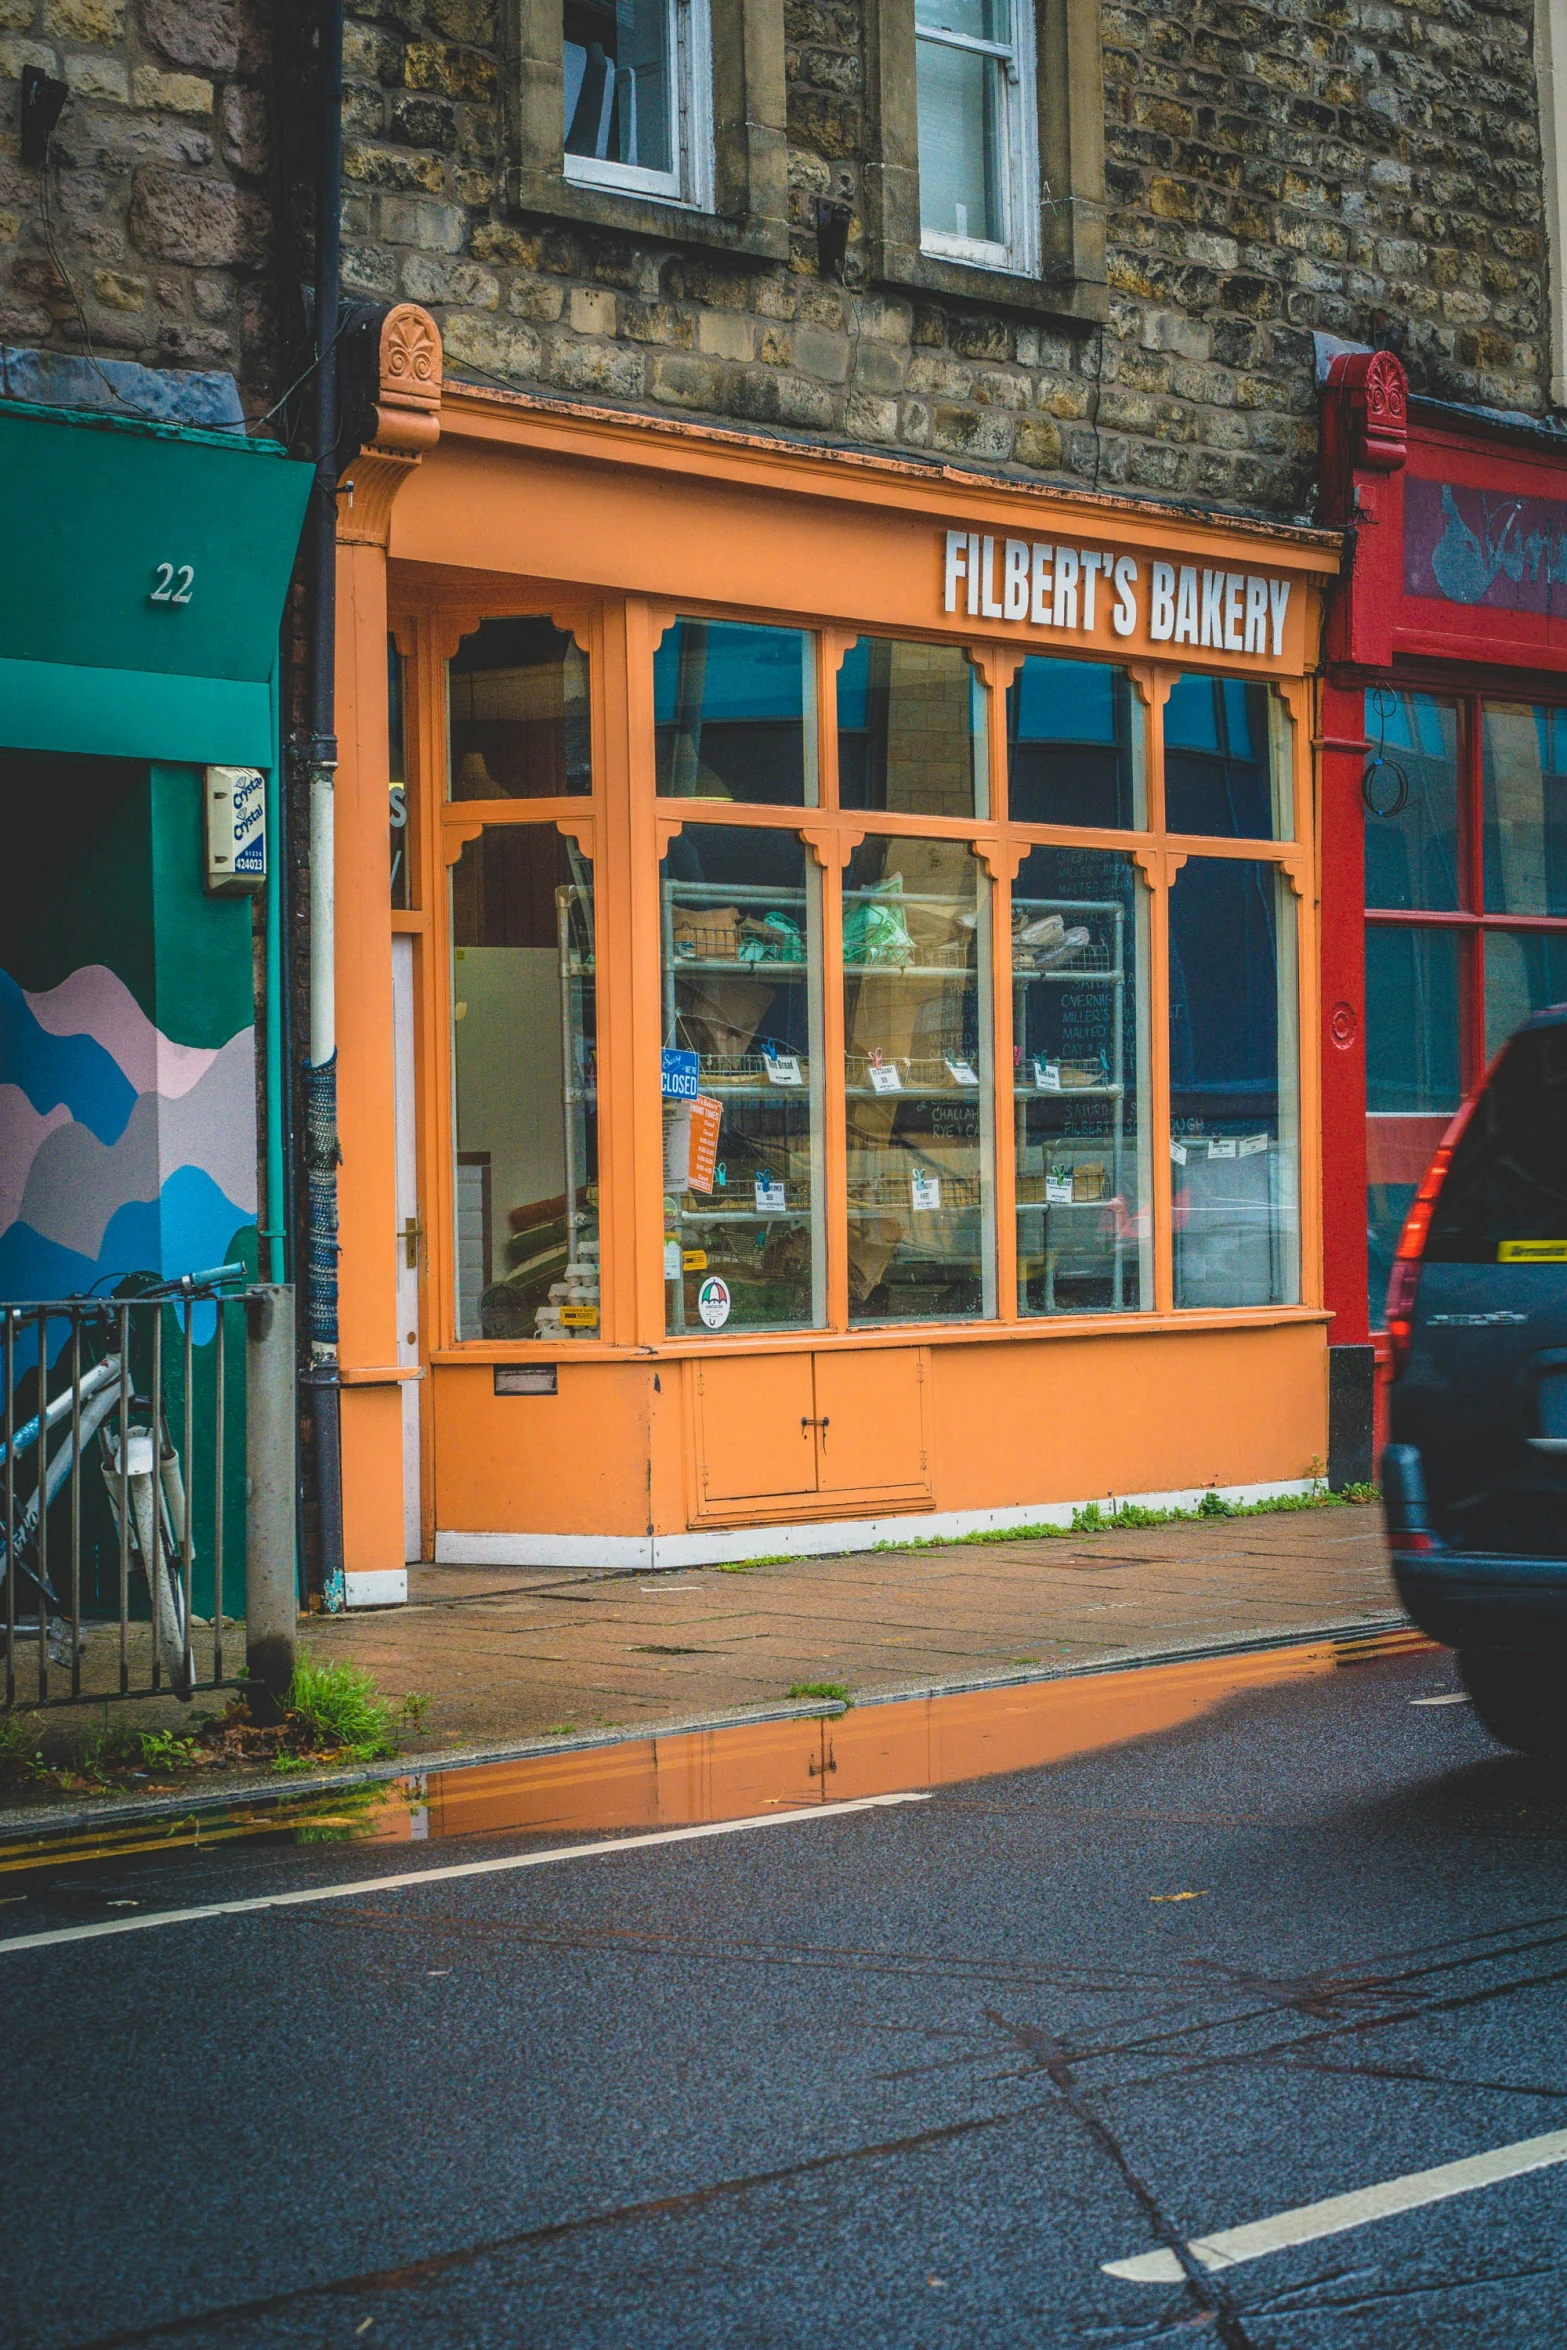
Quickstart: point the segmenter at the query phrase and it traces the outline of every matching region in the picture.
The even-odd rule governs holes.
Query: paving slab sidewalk
[[[444,1566],[411,1568],[408,1607],[313,1620],[300,1631],[312,1652],[367,1667],[388,1695],[429,1692],[431,1709],[410,1751],[427,1752],[619,1726],[642,1726],[779,1703],[797,1684],[840,1683],[854,1696],[1004,1676],[1024,1668],[1106,1663],[1156,1650],[1197,1648],[1382,1620],[1398,1607],[1386,1564],[1381,1506],[1370,1504],[1069,1536],[796,1559],[751,1567],[634,1575]]]

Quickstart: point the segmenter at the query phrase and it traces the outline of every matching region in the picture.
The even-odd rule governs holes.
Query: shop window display
[[[1009,814],[1014,822],[1029,824],[1078,824],[1103,829],[1141,829],[1146,823],[1142,717],[1125,670],[1110,665],[1028,656],[1022,663],[1007,696]]]
[[[993,1209],[993,1088],[988,1002],[990,897],[985,871],[963,841],[876,837],[854,850],[843,881],[843,948],[850,1323],[854,1324],[977,1318],[995,1313]]]
[[[1169,1025],[1174,1301],[1177,1307],[1231,1307],[1292,1303],[1299,1297],[1298,1125],[1295,1044],[1294,898],[1286,876],[1271,863],[1251,859],[1190,857],[1177,873],[1169,895]]]
[[[455,800],[533,799],[586,794],[592,789],[588,660],[574,639],[543,618],[499,618],[486,620],[463,642],[447,667],[450,738],[449,796]]]
[[[1277,694],[1267,684],[1188,673],[1174,680],[1164,710],[1165,820],[1168,831],[1217,838],[1286,839],[1293,829],[1287,715]]]
[[[458,1338],[591,1340],[599,1329],[598,1104],[596,1036],[596,972],[592,868],[573,843],[550,824],[488,826],[464,847],[451,876],[455,1251]]]
[[[963,648],[862,638],[847,651],[837,678],[839,797],[844,808],[960,818],[989,813],[985,690]]]
[[[1152,1304],[1152,1246],[1147,1184],[1147,892],[1132,858],[1110,851],[1041,845],[1026,858],[1013,885],[1011,916],[1018,1299],[1021,1315],[1144,1309]]]
[[[661,796],[795,806],[816,804],[814,638],[802,631],[686,617],[677,620],[663,638],[653,659],[657,788]]]
[[[672,840],[661,871],[664,1140],[664,1266],[668,1328],[671,1332],[820,1327],[826,1318],[821,1156],[821,964],[819,876],[797,834],[774,830],[689,824]]]

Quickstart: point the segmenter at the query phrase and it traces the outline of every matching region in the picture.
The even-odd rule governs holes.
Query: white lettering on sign
[[[1104,617],[1116,638],[1135,635],[1142,615],[1140,565],[1136,557],[1096,548],[992,536],[955,529],[945,532],[942,610],[980,619],[1024,622],[1036,629],[1093,636]],[[1155,560],[1148,565],[1147,625],[1152,642],[1281,659],[1292,586],[1290,579]]]

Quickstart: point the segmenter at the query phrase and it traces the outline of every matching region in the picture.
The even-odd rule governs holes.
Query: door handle
[[[404,1261],[407,1269],[417,1269],[419,1261],[419,1250],[422,1237],[422,1227],[414,1217],[410,1216],[405,1221],[401,1234],[404,1250]]]

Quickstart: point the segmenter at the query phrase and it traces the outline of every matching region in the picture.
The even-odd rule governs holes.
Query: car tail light
[[[1395,1257],[1386,1301],[1386,1327],[1391,1348],[1395,1377],[1404,1369],[1409,1350],[1412,1322],[1422,1262],[1433,1212],[1456,1148],[1479,1096],[1473,1096],[1461,1106],[1445,1133],[1416,1194],[1405,1221]]]

